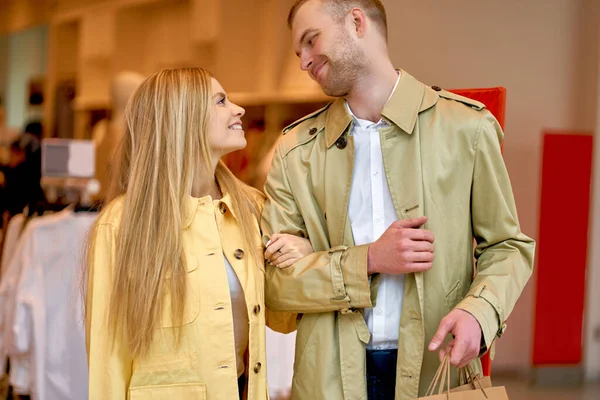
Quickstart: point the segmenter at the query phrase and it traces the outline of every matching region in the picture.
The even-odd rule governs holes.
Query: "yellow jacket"
[[[88,258],[89,270],[86,305],[86,335],[89,369],[89,399],[174,400],[186,399],[233,400],[238,398],[236,360],[230,293],[223,253],[234,269],[244,290],[249,320],[249,357],[247,365],[248,383],[248,399],[267,399],[265,333],[266,318],[270,320],[269,326],[284,333],[295,329],[295,314],[266,313],[264,302],[264,265],[256,266],[244,245],[235,215],[231,210],[231,198],[226,193],[222,200],[213,200],[209,196],[197,199],[190,196],[184,215],[185,229],[183,239],[188,275],[188,289],[179,349],[174,346],[170,307],[163,307],[162,329],[156,332],[149,354],[141,359],[131,359],[125,343],[117,341],[113,348],[107,332],[108,314],[115,250],[123,204],[123,198],[115,200],[99,218],[92,233],[92,246]],[[261,247],[259,225],[256,221],[256,245]]]

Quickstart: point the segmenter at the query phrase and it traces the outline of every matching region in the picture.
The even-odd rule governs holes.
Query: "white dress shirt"
[[[349,216],[355,245],[369,244],[377,240],[394,221],[398,220],[391,197],[384,170],[379,131],[380,128],[387,126],[385,120],[380,120],[376,123],[356,118],[346,102],[347,108],[354,120],[350,134],[354,139],[355,152],[352,182],[349,203]],[[372,336],[366,349],[397,349],[400,321],[404,291],[405,275],[387,275],[381,274],[375,309],[364,309],[364,316],[369,330]],[[392,92],[396,90],[399,78]]]

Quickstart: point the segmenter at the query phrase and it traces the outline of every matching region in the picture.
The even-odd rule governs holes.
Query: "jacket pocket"
[[[206,385],[203,383],[190,383],[188,384],[178,384],[145,386],[132,388],[129,389],[129,400],[168,400],[183,399],[206,400]]]
[[[451,310],[462,300],[461,291],[460,278],[451,286],[447,293],[445,297],[445,302],[448,309]]]
[[[191,323],[198,317],[200,310],[200,298],[198,278],[198,259],[193,255],[187,262],[186,268],[187,270],[186,282],[187,286],[184,304],[184,309],[181,324],[174,325],[173,321],[171,307],[171,294],[170,290],[171,278],[167,277],[165,281],[165,294],[163,297],[161,324],[161,328],[171,328],[171,327],[187,325]]]

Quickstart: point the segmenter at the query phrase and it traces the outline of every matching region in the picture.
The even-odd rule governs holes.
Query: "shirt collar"
[[[385,120],[380,118],[379,121],[375,122],[369,120],[361,119],[355,116],[346,100],[344,100],[345,105],[347,110],[357,125],[362,128],[366,128],[370,126],[375,125],[386,124]],[[397,71],[398,76],[395,84],[387,100],[386,99],[386,104],[387,104],[396,90],[401,76],[401,71]]]

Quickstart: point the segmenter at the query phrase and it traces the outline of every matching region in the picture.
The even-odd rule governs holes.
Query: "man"
[[[289,20],[295,49],[303,69],[320,85],[324,92],[338,100],[286,128],[278,145],[265,187],[268,198],[263,215],[264,241],[271,241],[265,256],[273,263],[267,267],[266,300],[269,309],[303,314],[298,325],[293,393],[294,399],[411,399],[424,395],[441,360],[448,352],[452,364],[460,368],[470,363],[480,371],[479,358],[505,330],[505,322],[531,274],[535,243],[520,231],[512,190],[500,150],[503,134],[496,120],[482,104],[424,84],[393,66],[388,55],[386,13],[380,0],[298,0],[290,11]],[[276,232],[290,233],[310,238],[315,252],[288,267],[280,253]],[[477,261],[477,273],[474,279],[473,255]],[[478,243],[473,253],[473,238]]]

